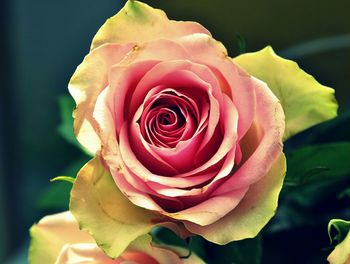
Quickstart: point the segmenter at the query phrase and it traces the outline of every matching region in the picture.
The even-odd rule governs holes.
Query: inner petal
[[[141,116],[137,121],[141,126],[141,133],[147,142],[155,146],[160,147],[175,148],[179,142],[189,139],[193,136],[198,127],[198,123],[197,121],[200,117],[197,103],[187,96],[173,89],[169,88],[163,90],[159,93],[152,96],[144,103],[145,108]]]
[[[207,155],[201,155],[208,150],[207,146],[215,143],[217,149],[223,140],[222,125],[220,125],[220,106],[224,101],[217,80],[207,67],[186,61],[172,61],[159,63],[147,72],[138,83],[133,92],[127,114],[128,134],[132,143],[131,149],[143,164],[154,173],[166,176],[192,172],[195,168],[207,161]],[[200,150],[201,158],[196,157]],[[150,160],[158,161],[153,164]],[[204,172],[205,168],[197,173]]]

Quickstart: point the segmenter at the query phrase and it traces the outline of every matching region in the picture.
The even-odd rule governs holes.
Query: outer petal
[[[56,260],[55,264],[68,264],[66,263],[73,264],[89,263],[98,264],[117,264],[114,260],[110,258],[94,243],[77,243],[73,244],[67,243],[62,249],[57,260]],[[43,247],[43,251],[46,249]]]
[[[131,44],[123,46],[115,45],[106,45],[93,51],[85,57],[84,61],[79,65],[71,79],[68,88],[77,105],[76,109],[73,114],[74,118],[74,131],[79,142],[89,151],[93,153],[100,149],[100,140],[95,131],[96,129],[96,125],[92,115],[97,98],[100,93],[108,84],[108,77],[109,71],[112,65],[118,63],[132,48]]]
[[[115,43],[119,44],[134,43],[140,43],[161,38],[175,39],[182,36],[195,33],[202,33],[210,35],[209,31],[199,24],[194,22],[173,21],[168,19],[165,13],[161,10],[152,8],[146,4],[136,1],[131,1],[129,0],[123,8],[114,16],[107,20],[105,24],[100,29],[94,38],[91,47],[93,49],[106,43]]]
[[[55,263],[56,260],[63,246],[68,243],[94,243],[94,241],[88,233],[80,231],[77,223],[73,216],[68,212],[47,216],[40,220],[38,224],[31,226],[30,232],[32,239],[29,251],[29,261],[31,264],[48,263]]]
[[[214,191],[215,196],[216,195],[251,185],[267,174],[274,162],[280,155],[282,151],[282,139],[285,126],[284,114],[280,103],[265,83],[254,78],[256,84],[255,89],[257,102],[255,118],[253,124],[246,134],[246,136],[241,140],[240,144],[242,151],[244,162],[226,182]]]
[[[250,75],[243,71],[242,69],[232,62],[231,58],[228,57],[225,47],[219,42],[204,34],[194,34],[183,37],[178,41],[188,53],[190,60],[198,63],[207,65],[216,75],[220,83],[222,91],[230,97],[237,109],[239,117],[238,130],[239,139],[243,137],[251,125],[254,117],[255,109],[255,94],[254,87],[255,85]]]
[[[81,228],[88,231],[96,241],[99,246],[112,258],[119,256],[131,242],[139,236],[148,233],[155,224],[161,222],[160,215],[159,217],[151,211],[140,208],[131,203],[118,189],[109,173],[104,168],[97,157],[93,159],[80,170],[71,192],[70,209],[72,213],[76,218]]]
[[[192,254],[188,259],[184,260],[179,257],[186,254],[183,249],[171,247],[163,247],[152,244],[152,239],[150,235],[145,235],[134,240],[123,254],[114,260],[110,258],[94,243],[90,243],[68,244],[63,247],[59,257],[56,262],[56,264],[79,264],[83,263],[104,264],[124,264],[128,263],[151,264],[180,264],[184,263],[199,264],[205,263],[194,254]]]
[[[333,118],[337,115],[337,110],[338,106],[334,97],[334,90],[320,84],[310,75],[301,70],[295,62],[284,59],[276,55],[271,47],[267,47],[259,52],[243,54],[233,60],[246,70],[250,74],[267,83],[269,87],[280,100],[286,116],[286,128],[284,136],[285,141],[291,136],[312,126],[327,120]]]
[[[259,181],[251,186],[248,192],[235,209],[218,221],[210,225],[204,227],[187,222],[185,224],[189,231],[202,236],[212,242],[219,244],[223,244],[242,239],[255,237],[271,218],[274,214],[277,207],[279,193],[282,187],[284,177],[286,170],[286,163],[284,155],[282,153],[281,155],[272,167],[268,174]]]

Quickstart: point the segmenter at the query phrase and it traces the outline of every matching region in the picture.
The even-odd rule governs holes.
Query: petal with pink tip
[[[285,125],[284,120],[284,113],[279,101],[267,86],[266,84],[254,78],[256,85],[257,109],[254,123],[257,125],[251,129],[256,129],[256,138],[243,139],[241,143],[241,147],[244,156],[254,144],[256,148],[251,151],[253,151],[238,170],[234,173],[233,177],[229,178],[225,183],[213,192],[217,195],[230,191],[236,188],[240,189],[253,183],[264,177],[270,169],[273,163],[280,155],[282,151],[282,139]]]
[[[113,65],[120,62],[127,53],[132,49],[132,45],[129,44],[124,46],[114,45],[105,45],[93,51],[86,56],[83,62],[79,65],[71,79],[68,86],[70,92],[76,103],[77,107],[73,114],[74,118],[74,130],[78,140],[89,152],[94,153],[100,149],[100,145],[101,143],[96,131],[96,125],[92,115],[96,100],[100,92],[108,86],[108,75],[110,67]]]
[[[283,152],[273,165],[269,172],[257,182],[250,186],[248,191],[235,209],[216,222],[210,225],[204,226],[197,225],[190,222],[186,222],[184,223],[188,230],[194,233],[202,236],[206,239],[212,242],[223,245],[232,241],[255,237],[267,223],[275,213],[278,202],[278,198],[283,182],[286,170],[286,162]]]
[[[183,37],[178,41],[190,55],[190,59],[195,62],[206,65],[212,69],[214,73],[217,73],[217,77],[221,82],[222,91],[226,93],[232,100],[237,109],[239,117],[238,132],[239,138],[243,137],[250,126],[253,120],[255,112],[255,99],[254,84],[249,75],[244,72],[241,68],[231,61],[224,46],[219,42],[204,34],[193,34]]]
[[[83,230],[87,230],[106,253],[111,257],[118,257],[134,239],[141,235],[148,233],[155,224],[159,222],[164,222],[164,218],[155,213],[136,206],[127,199],[118,189],[108,171],[105,170],[98,157],[93,159],[82,168],[79,172],[71,192],[70,203],[70,210]],[[123,237],[122,241],[118,238]]]

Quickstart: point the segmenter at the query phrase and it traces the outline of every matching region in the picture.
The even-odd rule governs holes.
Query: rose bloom
[[[31,264],[76,264],[80,263],[103,264],[187,264],[203,264],[204,262],[198,258],[194,253],[188,258],[180,258],[180,252],[185,250],[173,247],[169,248],[158,245],[153,245],[149,236],[147,235],[140,237],[131,244],[128,247],[118,258],[114,259],[107,256],[97,245],[93,239],[87,232],[79,230],[78,224],[69,211],[61,213],[47,216],[40,220],[38,224],[34,225],[31,229],[32,240],[29,252],[29,260]]]
[[[228,57],[225,47],[213,38],[205,28],[194,22],[179,22],[168,20],[164,13],[137,2],[129,1],[125,9],[104,24],[93,40],[91,50],[74,74],[69,83],[69,90],[78,105],[74,113],[76,135],[81,144],[98,157],[98,163],[110,172],[118,188],[133,204],[152,211],[174,222],[181,222],[190,233],[201,235],[212,241],[223,244],[234,240],[255,236],[273,215],[285,170],[285,162],[282,150],[282,139],[285,127],[284,114],[280,102],[264,82],[250,75]],[[149,21],[158,21],[145,30],[143,25]],[[264,211],[255,213],[260,204],[264,203]],[[230,229],[222,229],[223,225]]]

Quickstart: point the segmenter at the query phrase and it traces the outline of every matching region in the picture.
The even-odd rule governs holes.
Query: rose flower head
[[[232,241],[256,236],[274,214],[286,170],[286,162],[282,151],[284,139],[308,127],[335,116],[337,107],[333,97],[333,90],[321,85],[303,71],[294,63],[278,57],[269,46],[258,53],[245,54],[235,59],[229,57],[224,46],[213,38],[207,29],[195,22],[182,22],[169,20],[163,11],[155,9],[136,1],[128,1],[123,9],[102,26],[92,41],[91,49],[70,80],[69,90],[76,102],[74,129],[79,142],[95,156],[79,173],[71,194],[71,210],[82,227],[90,232],[95,239],[110,256],[115,257],[125,249],[125,245],[116,241],[117,233],[130,242],[140,235],[147,233],[155,225],[167,226],[182,236],[197,234],[215,243],[224,244]]]

